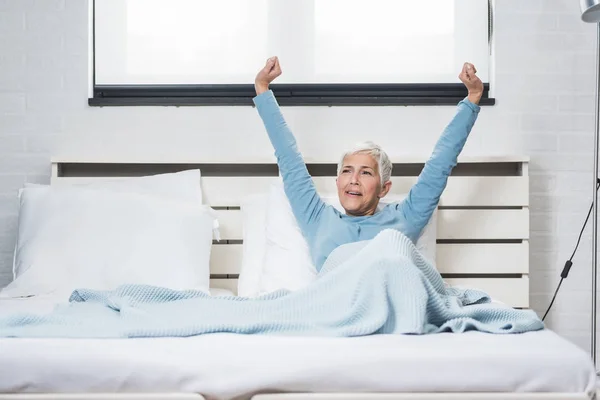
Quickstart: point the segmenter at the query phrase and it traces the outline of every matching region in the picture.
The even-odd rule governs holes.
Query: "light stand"
[[[597,192],[598,166],[599,117],[600,113],[599,84],[600,86],[600,0],[580,0],[581,13],[581,17],[584,22],[597,24],[596,61],[595,109],[594,160],[593,178],[592,215],[592,317],[591,340],[591,354],[595,367],[596,365],[596,338],[597,320],[596,316],[597,298],[597,226],[598,222],[597,209]]]

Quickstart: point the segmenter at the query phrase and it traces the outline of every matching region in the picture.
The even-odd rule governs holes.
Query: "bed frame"
[[[496,299],[517,308],[529,308],[529,193],[528,158],[522,157],[460,158],[440,201],[437,225],[437,267],[449,284],[481,288]],[[81,161],[53,159],[51,185],[84,183],[92,180],[113,179],[197,168],[201,170],[204,201],[217,211],[220,223],[221,240],[213,246],[211,261],[211,286],[236,291],[242,256],[242,223],[240,204],[245,195],[268,192],[269,184],[279,177],[276,163],[221,164],[196,162],[125,162]],[[406,193],[414,183],[424,164],[424,160],[412,159],[394,163],[391,194]],[[335,178],[337,165],[335,161],[331,163],[307,164],[319,192],[324,195],[335,195]]]
[[[449,284],[482,289],[498,300],[517,308],[529,308],[529,158],[520,156],[461,158],[450,177],[439,205],[437,227],[437,267]],[[116,179],[197,168],[201,170],[205,203],[213,207],[219,215],[222,241],[214,244],[211,259],[211,286],[236,291],[242,256],[242,230],[240,204],[245,195],[267,191],[270,183],[279,176],[277,166],[273,161],[223,164],[196,160],[189,162],[81,160],[58,158],[52,160],[51,185],[82,183],[103,179]],[[254,395],[254,400],[285,400],[384,399],[388,400],[405,399],[436,400],[445,399],[589,399],[597,396],[586,393],[331,393],[273,393]],[[107,394],[82,394],[0,395],[0,400],[59,399],[111,399],[163,398],[170,399],[203,398],[186,394],[147,395],[143,394]],[[392,194],[406,193],[414,183],[426,159],[407,158],[394,163]],[[324,195],[335,194],[336,159],[329,162],[306,162],[319,192]]]

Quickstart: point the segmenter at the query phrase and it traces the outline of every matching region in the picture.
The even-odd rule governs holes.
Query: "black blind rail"
[[[271,88],[281,105],[426,105],[455,104],[468,94],[463,84],[272,84]],[[252,105],[252,99],[255,95],[254,84],[224,84],[222,85],[96,85],[93,92],[95,96],[88,101],[93,106],[140,105]],[[484,91],[480,105],[490,105],[496,103],[489,96],[489,84],[484,84]]]

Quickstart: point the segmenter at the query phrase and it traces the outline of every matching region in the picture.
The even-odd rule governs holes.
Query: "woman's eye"
[[[367,171],[363,171],[364,174],[372,175],[371,172]]]

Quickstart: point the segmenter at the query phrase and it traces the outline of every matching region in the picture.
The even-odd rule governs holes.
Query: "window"
[[[94,31],[94,97],[89,101],[91,105],[158,104],[251,104],[254,77],[269,56],[278,55],[284,73],[271,85],[282,104],[453,104],[466,93],[457,76],[465,60],[474,63],[487,90],[489,86],[489,6],[486,0],[209,0],[95,0],[93,5]]]

